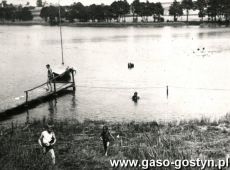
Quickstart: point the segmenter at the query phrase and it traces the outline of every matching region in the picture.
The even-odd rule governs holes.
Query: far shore
[[[80,27],[119,27],[136,26],[180,26],[187,25],[183,22],[139,22],[135,23],[131,22],[75,22],[71,23],[67,22],[63,22],[62,25],[63,26]],[[46,26],[50,26],[50,24],[46,22],[25,21],[23,21],[17,22],[19,21],[14,22],[8,21],[4,21],[6,22],[0,22],[0,25],[7,25],[24,26],[41,25]]]
[[[192,25],[211,26],[223,26],[221,25],[227,26],[223,23],[209,22],[194,21],[190,21],[190,22],[148,22],[106,22],[73,22],[75,23],[64,22],[63,21],[62,26],[81,27],[127,27],[131,26],[140,27],[152,27],[171,26],[181,26]],[[46,22],[42,21],[17,21],[13,22],[9,21],[2,21],[1,20],[0,25],[4,25],[23,26],[31,26],[35,25],[50,26],[50,24]]]

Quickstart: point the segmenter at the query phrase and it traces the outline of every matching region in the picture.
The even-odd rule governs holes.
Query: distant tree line
[[[114,21],[119,22],[126,22],[126,17],[132,14],[133,22],[137,22],[140,17],[142,22],[148,22],[150,16],[154,22],[160,22],[164,21],[163,14],[164,16],[164,8],[160,2],[156,3],[150,2],[148,0],[145,2],[140,2],[140,0],[135,0],[130,4],[125,0],[121,0],[115,1],[109,5],[98,5],[94,4],[86,6],[79,2],[68,6],[56,7],[58,6],[44,6],[41,0],[37,0],[37,6],[42,7],[40,15],[44,20],[53,24],[58,23],[60,17],[69,21],[69,22],[73,22],[77,20],[81,22],[110,22]],[[207,16],[209,21],[224,21],[229,22],[230,16],[230,0],[184,0],[180,1],[174,0],[174,2],[170,5],[169,10],[169,15],[173,16],[175,22],[181,16],[185,13],[188,22],[189,20],[189,12],[192,10],[198,10],[198,16],[203,22],[203,18]],[[9,20],[13,21],[17,20],[22,21],[32,20],[33,18],[31,11],[31,7],[14,6],[13,4],[7,4],[6,0],[3,0],[0,4],[0,20]]]
[[[148,22],[148,18],[152,17],[154,22],[160,22],[164,21],[163,17],[164,13],[164,9],[160,2],[156,3],[149,2],[148,0],[145,2],[140,2],[140,0],[135,0],[130,4],[125,0],[114,1],[111,5],[97,5],[93,4],[88,6],[85,6],[80,2],[72,4],[71,6],[61,7],[61,17],[66,19],[70,22],[77,20],[81,22],[89,22],[87,21],[96,22],[109,22],[113,21],[120,22],[126,22],[126,16],[130,14],[133,18],[133,22],[137,22],[140,17],[142,22]],[[195,0],[197,1],[189,0],[183,0],[179,2],[176,0],[170,5],[169,10],[169,15],[173,16],[175,22],[179,18],[177,17],[183,16],[185,11],[187,23],[189,20],[189,10],[198,10],[198,17],[200,17],[202,22],[205,16],[208,16],[209,21],[229,21],[230,15],[230,0]],[[48,7],[43,7],[42,11],[40,16],[46,20],[52,23],[58,20],[59,12],[58,7],[50,6]]]
[[[188,22],[189,10],[197,10],[199,11],[198,15],[201,19],[202,22],[205,16],[208,16],[210,22],[211,21],[223,21],[229,22],[230,14],[230,0],[198,0],[194,1],[190,0],[183,0],[180,2],[176,2],[178,1],[174,0],[174,2],[170,5],[169,12],[170,15],[174,16],[174,21],[178,21],[177,20],[178,17],[183,15],[183,10],[187,11],[186,12],[187,20]]]
[[[141,21],[144,22],[148,22],[148,17],[152,16],[154,20],[154,22],[158,21],[163,21],[162,17],[160,17],[164,14],[164,10],[161,3],[140,2],[139,0],[134,0],[133,3],[129,4],[126,0],[118,0],[120,1],[115,1],[110,5],[98,5],[94,4],[87,6],[85,6],[81,3],[80,2],[72,4],[71,6],[62,7],[61,10],[61,17],[66,19],[70,22],[74,22],[74,20],[78,20],[82,22],[89,22],[87,21],[96,22],[109,22],[113,21],[120,22],[126,22],[126,17],[127,15],[132,13],[133,17],[133,21],[136,22],[138,21],[138,17],[142,17]],[[59,7],[49,6],[48,7],[44,7],[42,8],[40,16],[46,20],[52,23],[57,22],[59,14]]]
[[[148,17],[152,16],[154,20],[154,22],[159,21],[157,22],[163,21],[163,18],[160,17],[164,14],[164,10],[161,3],[160,2],[156,3],[150,3],[148,0],[145,4],[145,2],[141,2],[138,0],[134,0],[132,4],[131,5],[131,11],[133,15],[133,18],[137,18],[133,20],[136,21],[137,21],[138,16],[141,17],[142,17],[142,21],[147,21],[148,23]]]
[[[6,1],[2,1],[2,4],[0,4],[0,20],[5,21],[3,20],[16,21],[14,20],[25,21],[32,20],[33,18],[33,17],[29,8],[28,7],[16,6],[12,5],[14,4],[7,4],[7,2]]]

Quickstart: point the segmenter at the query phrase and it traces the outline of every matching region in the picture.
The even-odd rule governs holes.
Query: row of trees
[[[140,16],[142,17],[142,20],[147,21],[149,16],[153,16],[154,20],[155,23],[156,19],[158,21],[162,21],[160,16],[164,14],[164,10],[161,3],[160,2],[156,3],[151,3],[147,1],[146,3],[142,2],[141,2],[138,0],[134,0],[132,4],[131,5],[131,12],[133,13],[133,17],[136,16],[136,21],[137,19],[137,17]]]
[[[17,7],[12,4],[7,4],[6,0],[5,2],[4,0],[0,6],[0,20],[5,20],[16,21],[14,20],[25,21],[32,20],[33,18],[33,17],[29,8],[27,7],[17,6]]]
[[[136,22],[138,21],[138,17],[141,17],[143,22],[148,22],[148,17],[153,17],[154,22],[158,21],[163,21],[162,15],[164,14],[164,10],[161,3],[152,3],[147,0],[146,2],[140,2],[140,0],[135,0],[130,4],[125,0],[114,1],[111,5],[97,5],[93,4],[89,6],[85,6],[79,2],[67,7],[62,8],[62,12],[61,16],[72,22],[76,19],[83,22],[86,22],[90,20],[93,22],[98,21],[105,21],[110,22],[115,19],[118,22],[123,21],[125,23],[127,14],[133,14],[133,21]],[[183,0],[179,2],[175,0],[170,6],[169,11],[169,15],[173,16],[175,22],[179,16],[182,16],[185,10],[188,22],[189,18],[189,10],[197,10],[199,11],[198,15],[202,21],[205,16],[208,16],[210,20],[215,21],[221,21],[224,19],[228,22],[230,15],[230,0],[195,0],[197,1],[189,0]],[[44,7],[41,13],[41,17],[45,18],[45,19],[49,18],[52,23],[55,18],[58,18],[58,11],[57,7],[52,6],[48,7]]]
[[[86,22],[90,20],[93,22],[97,21],[101,21],[112,22],[110,21],[115,20],[118,22],[122,21],[123,22],[127,21],[126,20],[126,15],[132,13],[133,15],[133,21],[137,22],[138,20],[138,16],[142,17],[142,21],[148,22],[148,17],[153,16],[155,22],[156,21],[162,21],[160,16],[164,14],[164,10],[161,3],[140,2],[139,0],[134,0],[132,4],[130,4],[125,0],[118,0],[120,1],[115,1],[110,5],[97,5],[93,4],[89,6],[85,6],[81,3],[80,2],[72,4],[71,6],[63,7],[61,9],[61,13],[62,18],[65,18],[71,22],[72,22],[76,19],[80,20],[78,21]],[[58,7],[51,6],[47,7],[43,7],[42,11],[40,16],[46,20],[49,18],[49,21],[52,22],[56,17],[56,21],[59,15],[59,12]]]
[[[125,0],[114,1],[111,5],[97,5],[93,4],[89,6],[84,6],[81,2],[75,3],[70,6],[61,7],[60,16],[72,22],[76,19],[83,22],[92,21],[92,22],[99,21],[103,21],[110,22],[113,20],[125,22],[127,14],[132,14],[134,23],[138,21],[138,17],[141,17],[143,22],[148,22],[148,17],[153,17],[155,23],[157,20],[158,22],[163,21],[162,15],[164,14],[164,10],[161,3],[153,3],[148,1],[144,2],[140,2],[140,0],[135,0],[130,4]],[[207,16],[213,21],[223,21],[221,20],[229,21],[230,13],[230,0],[195,0],[197,1],[189,0],[183,0],[180,2],[174,0],[169,9],[169,15],[174,16],[174,21],[177,21],[178,16],[182,16],[185,10],[187,17],[187,22],[189,17],[189,10],[197,10],[199,11],[198,15],[202,21],[204,17]],[[24,20],[32,20],[33,18],[30,7],[15,6],[11,4],[7,4],[6,0],[3,0],[0,6],[0,20]],[[46,6],[42,8],[40,16],[46,20],[52,23],[58,22],[59,14],[59,8],[54,6]],[[43,7],[42,0],[37,0],[37,6]]]
[[[198,15],[201,19],[203,22],[203,18],[207,15],[213,21],[217,21],[217,17],[218,19],[218,21],[222,21],[224,17],[225,21],[229,21],[230,11],[230,0],[198,0],[194,1],[190,0],[182,0],[182,2],[178,2],[175,0],[171,5],[169,9],[169,14],[173,16],[174,16],[174,21],[176,21],[178,16],[182,16],[183,14],[183,10],[187,11],[186,12],[187,17],[187,21],[188,23],[189,10],[197,10],[199,11]]]

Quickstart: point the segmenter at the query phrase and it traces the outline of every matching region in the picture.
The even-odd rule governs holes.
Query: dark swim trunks
[[[53,149],[53,146],[51,145],[49,146],[43,146],[45,149],[45,153],[49,152],[49,150]]]
[[[53,145],[46,146],[43,142],[42,146],[45,148],[45,153],[49,152],[49,150],[53,149]],[[53,137],[52,140],[48,143],[52,144],[53,142]]]

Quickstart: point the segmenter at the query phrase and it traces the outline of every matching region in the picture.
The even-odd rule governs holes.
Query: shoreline
[[[92,22],[75,22],[73,23],[65,22],[61,24],[63,25],[61,26],[79,27],[119,27],[140,26],[146,27],[147,26],[154,26],[158,27],[165,26],[178,26],[195,25],[199,25],[203,23],[199,22],[188,22],[190,23],[182,22],[135,22],[137,23],[131,22]],[[16,22],[6,21],[4,22],[0,22],[0,25],[17,26],[29,26],[38,25],[47,26],[51,26],[50,24],[46,22],[32,21],[24,21]]]
[[[75,120],[66,120],[54,122],[54,131],[57,138],[57,142],[54,149],[56,154],[57,163],[56,168],[60,170],[69,169],[111,169],[110,160],[154,160],[158,159],[163,160],[189,160],[193,159],[212,160],[216,161],[220,159],[224,160],[230,151],[230,138],[226,136],[230,135],[230,115],[228,115],[217,121],[211,121],[207,119],[185,121],[164,123],[151,122],[141,123],[132,122],[126,123],[114,123],[102,121],[95,121],[87,120],[81,123]],[[3,169],[16,169],[20,167],[22,169],[52,169],[50,162],[49,155],[43,156],[41,147],[38,145],[37,141],[43,128],[50,120],[42,119],[44,120],[34,120],[28,124],[19,126],[14,124],[9,128],[5,129],[0,127],[0,155],[1,153],[0,162]],[[111,144],[109,148],[108,157],[103,156],[103,145],[99,138],[102,128],[106,124],[111,130],[111,134],[116,138]],[[165,169],[176,169],[172,164],[170,167],[165,167]]]
[[[182,26],[187,25],[183,22],[151,22],[145,23],[137,22],[139,23],[127,22],[119,22],[121,23],[113,22],[109,22],[111,23],[105,22],[77,22],[71,23],[65,22],[61,24],[63,25],[61,26],[79,27],[120,27],[137,26],[174,26]],[[8,21],[4,22],[0,22],[0,25],[19,26],[29,26],[38,25],[47,26],[51,26],[49,23],[45,22],[36,22],[32,21],[18,22],[13,22]],[[56,26],[55,24],[54,26]]]
[[[0,25],[12,26],[10,25],[15,26],[31,26],[36,25],[49,26],[49,24],[44,22],[36,22],[32,21],[18,22],[12,22],[8,21],[2,22],[1,20]]]
[[[123,22],[119,23],[113,22],[112,23],[102,22],[96,23],[88,22],[86,23],[81,22],[77,23],[65,23],[61,24],[64,26],[81,27],[128,27],[132,26],[137,27],[147,27],[151,26],[155,27],[172,26],[185,26],[186,24],[182,22],[175,23],[171,22],[172,23],[168,22],[169,23],[165,22],[161,22],[157,23],[156,21],[156,23],[152,22],[144,23],[135,23],[129,22],[121,23]]]
[[[128,27],[132,26],[137,27],[154,27],[173,26],[187,26],[185,25],[194,26],[229,26],[222,23],[208,22],[192,21],[187,22],[189,23],[183,22],[136,22],[138,23],[130,22],[118,22],[120,23],[114,22],[78,22],[70,23],[66,22],[62,23],[62,26],[77,27]],[[28,21],[16,22],[7,21],[3,22],[0,22],[0,25],[15,26],[31,26],[35,25],[48,26],[52,26],[48,23],[43,21],[44,22],[34,21]]]

